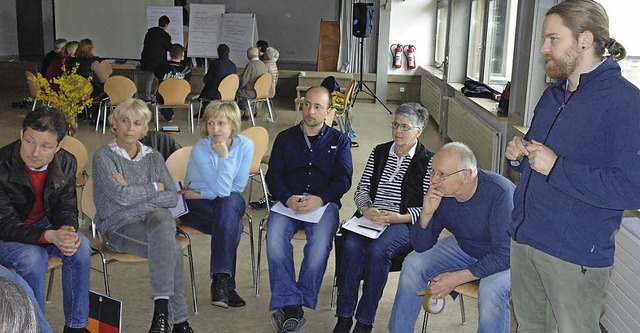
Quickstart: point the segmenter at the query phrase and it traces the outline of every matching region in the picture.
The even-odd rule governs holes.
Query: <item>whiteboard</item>
[[[158,26],[158,21],[160,17],[164,15],[168,17],[170,21],[167,31],[171,37],[171,43],[173,44],[177,43],[184,46],[183,20],[182,11],[182,7],[178,6],[147,6],[147,29]]]
[[[147,5],[170,6],[174,5],[174,0],[111,0],[107,1],[101,0],[54,0],[55,34],[56,38],[63,38],[78,41],[85,38],[91,38],[94,43],[94,53],[98,56],[105,58],[132,59],[140,59],[145,34],[147,30],[146,11]]]
[[[225,5],[195,4],[189,4],[190,11],[189,20],[189,32],[188,53],[190,57],[201,57],[210,58],[217,57],[217,47],[220,43],[222,32],[222,16],[225,10]]]
[[[223,15],[222,38],[222,42],[228,45],[231,51],[230,54],[230,59],[240,68],[244,68],[247,64],[249,60],[247,59],[246,52],[249,47],[254,46],[258,39],[257,27],[255,14],[231,13],[227,13]]]

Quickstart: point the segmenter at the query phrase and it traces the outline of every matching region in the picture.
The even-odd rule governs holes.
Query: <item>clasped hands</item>
[[[379,225],[387,226],[391,224],[400,222],[400,214],[396,212],[387,211],[378,209],[370,206],[366,206],[361,209],[363,216],[372,222]]]
[[[49,230],[45,231],[44,237],[49,243],[53,244],[61,251],[63,255],[67,256],[71,256],[75,254],[81,242],[81,239],[78,235],[75,229],[71,226],[67,225],[62,225],[59,229],[55,230]]]
[[[289,198],[286,203],[287,207],[293,210],[297,214],[305,214],[310,213],[318,209],[323,206],[323,200],[318,196],[313,195],[303,196],[296,196],[294,195]]]
[[[505,156],[508,160],[517,161],[521,161],[526,156],[532,169],[546,176],[548,176],[558,157],[555,152],[543,144],[535,140],[527,141],[516,135],[509,143],[505,152]]]

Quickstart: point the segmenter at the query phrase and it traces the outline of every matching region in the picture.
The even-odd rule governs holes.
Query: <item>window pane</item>
[[[469,43],[467,57],[467,75],[468,77],[479,81],[482,49],[482,43],[484,38],[483,31],[485,0],[473,0],[472,3],[469,33]]]
[[[437,66],[441,66],[443,64],[445,57],[446,34],[448,11],[448,5],[447,1],[439,1],[438,4],[436,22],[437,22],[436,29],[435,54],[435,62]]]
[[[627,57],[619,63],[622,69],[622,75],[640,88],[640,40],[637,36],[637,29],[630,29],[629,22],[636,22],[638,13],[640,12],[640,3],[636,1],[625,1],[622,7],[619,0],[599,0],[607,12],[610,23],[610,35],[621,43],[625,48],[627,52]]]
[[[485,59],[485,77],[482,81],[492,85],[506,84],[511,78],[511,71],[513,59],[513,52],[517,11],[517,0],[491,0],[489,7],[489,15],[487,35],[487,53]]]

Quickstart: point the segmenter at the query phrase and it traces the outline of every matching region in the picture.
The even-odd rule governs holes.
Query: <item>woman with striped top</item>
[[[428,120],[427,110],[418,103],[404,103],[395,111],[395,118],[391,125],[393,141],[378,145],[372,152],[368,160],[362,177],[355,192],[354,200],[358,209],[355,216],[363,216],[374,223],[388,226],[376,240],[343,229],[346,238],[339,263],[337,312],[338,320],[333,333],[350,332],[354,314],[357,321],[353,333],[371,332],[376,312],[387,278],[393,257],[406,255],[411,249],[409,230],[410,225],[419,220],[423,196],[430,186],[430,178],[428,173],[434,153],[425,148],[418,140]],[[360,280],[364,280],[362,296],[358,304],[358,295]]]

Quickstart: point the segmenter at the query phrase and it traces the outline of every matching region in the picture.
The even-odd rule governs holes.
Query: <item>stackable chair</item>
[[[252,125],[255,126],[255,120],[253,114],[252,104],[259,102],[266,102],[269,113],[269,118],[267,118],[267,122],[274,122],[273,112],[272,111],[271,102],[269,97],[269,92],[272,82],[272,75],[269,73],[265,73],[257,79],[254,85],[254,89],[256,92],[256,98],[252,99],[247,99],[247,102]]]
[[[104,91],[107,96],[101,103],[102,104],[99,108],[97,117],[95,131],[98,131],[101,113],[103,117],[102,122],[102,133],[105,135],[108,112],[108,110],[114,108],[121,103],[126,100],[133,97],[137,93],[137,89],[134,83],[128,78],[124,76],[110,76],[104,84]]]
[[[156,131],[159,131],[159,108],[185,108],[189,110],[188,121],[191,129],[191,133],[194,133],[193,114],[193,104],[190,99],[187,103],[187,98],[191,90],[189,82],[182,79],[170,78],[163,81],[158,88],[158,93],[163,97],[163,103],[159,105],[156,101],[155,108]]]
[[[239,86],[239,78],[237,74],[229,74],[221,81],[219,85],[218,90],[221,95],[221,101],[234,101],[236,93]],[[202,97],[198,97],[199,105],[198,111],[203,113],[202,106],[204,102],[211,102],[211,100]],[[200,121],[201,115],[198,119],[198,127]]]

